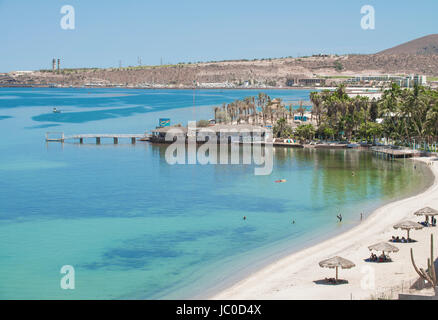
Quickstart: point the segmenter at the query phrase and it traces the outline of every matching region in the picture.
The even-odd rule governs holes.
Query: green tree
[[[301,140],[312,140],[315,134],[315,129],[312,124],[304,124],[306,125],[301,125],[296,128],[295,131],[295,136],[299,138]]]
[[[196,125],[196,126],[201,128],[202,127],[208,127],[210,123],[208,120],[199,120]]]
[[[293,133],[292,129],[288,124],[287,126],[287,122],[285,118],[280,118],[282,119],[279,119],[273,129],[274,136],[277,138],[287,138],[291,137]]]

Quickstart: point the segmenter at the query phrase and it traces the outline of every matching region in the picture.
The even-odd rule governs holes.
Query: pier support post
[[[131,143],[134,144],[136,143],[136,138],[134,137],[131,138]]]
[[[101,142],[101,138],[100,137],[96,137],[96,144],[100,144]]]
[[[118,144],[118,138],[116,137],[114,137],[114,144]]]
[[[80,138],[79,140],[80,144],[83,144],[83,138]]]

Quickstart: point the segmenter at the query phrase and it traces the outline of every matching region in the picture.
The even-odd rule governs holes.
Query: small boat
[[[276,180],[275,183],[284,183],[287,181],[284,179],[280,179],[282,180]]]
[[[53,113],[61,113],[60,109],[59,111],[55,106],[53,109]]]
[[[349,144],[348,143],[347,148],[351,148],[349,149],[354,148],[358,148],[361,146],[358,144]]]

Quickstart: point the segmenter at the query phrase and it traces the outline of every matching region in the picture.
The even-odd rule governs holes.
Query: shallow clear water
[[[274,155],[274,170],[270,176],[254,176],[254,166],[234,165],[168,165],[164,158],[165,147],[143,143],[132,145],[126,140],[115,146],[109,140],[98,147],[92,140],[82,145],[71,143],[44,143],[45,131],[62,131],[66,134],[83,133],[141,133],[157,125],[159,117],[170,117],[173,123],[212,118],[212,106],[259,93],[247,90],[199,90],[196,95],[197,108],[193,108],[193,91],[186,90],[63,89],[0,88],[0,258],[0,299],[124,299],[184,298],[203,295],[208,289],[222,285],[251,266],[302,247],[346,229],[358,222],[361,212],[368,213],[385,202],[419,191],[431,180],[425,167],[417,165],[416,171],[410,161],[384,161],[358,150],[330,151],[276,149]],[[288,100],[308,100],[309,90],[267,90],[268,94]],[[61,290],[62,265],[72,265],[75,269],[75,290]],[[336,215],[340,212],[345,216],[342,224],[337,224]],[[62,109],[61,115],[52,113],[53,106]],[[275,184],[276,179],[287,179],[287,183]]]

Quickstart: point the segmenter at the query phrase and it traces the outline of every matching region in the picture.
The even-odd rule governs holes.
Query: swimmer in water
[[[245,215],[243,218],[243,220],[246,220],[247,219]]]

